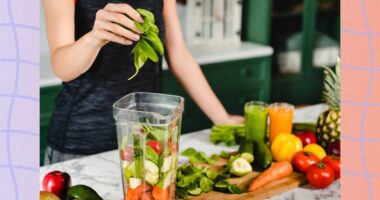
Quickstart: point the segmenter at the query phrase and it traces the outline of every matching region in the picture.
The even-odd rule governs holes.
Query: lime
[[[88,186],[84,185],[77,185],[69,188],[68,193],[69,199],[72,200],[103,200],[97,193],[95,190]]]

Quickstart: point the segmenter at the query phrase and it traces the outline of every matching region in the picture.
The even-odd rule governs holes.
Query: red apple
[[[50,172],[44,176],[42,184],[43,188],[44,191],[53,193],[62,199],[66,198],[68,188],[71,186],[71,179],[68,173],[57,171],[54,171]]]

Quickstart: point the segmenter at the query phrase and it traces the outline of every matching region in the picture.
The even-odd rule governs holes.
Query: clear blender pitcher
[[[182,97],[162,94],[137,92],[139,93],[132,93],[118,100],[113,106],[113,114],[116,121],[116,124],[120,157],[125,200],[156,199],[168,200],[175,199],[175,186],[176,172],[178,157],[178,144],[181,127],[182,114],[184,107],[184,100]]]

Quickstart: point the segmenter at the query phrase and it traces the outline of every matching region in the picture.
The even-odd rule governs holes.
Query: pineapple
[[[329,107],[329,109],[320,115],[318,119],[315,132],[317,137],[318,143],[326,149],[331,142],[338,140],[340,140],[340,63],[339,59],[335,69],[335,72],[328,67],[324,67],[324,84],[323,95],[322,99]]]

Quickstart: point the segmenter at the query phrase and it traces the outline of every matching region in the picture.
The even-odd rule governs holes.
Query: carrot
[[[152,194],[154,199],[157,200],[169,200],[169,188],[161,189],[160,187],[154,186],[153,189]]]
[[[287,161],[282,161],[280,162],[274,163],[271,167],[266,170],[261,174],[260,174],[258,178],[254,179],[251,183],[249,187],[249,192],[254,192],[273,181],[280,179],[287,176],[291,174],[293,170],[292,165]]]

